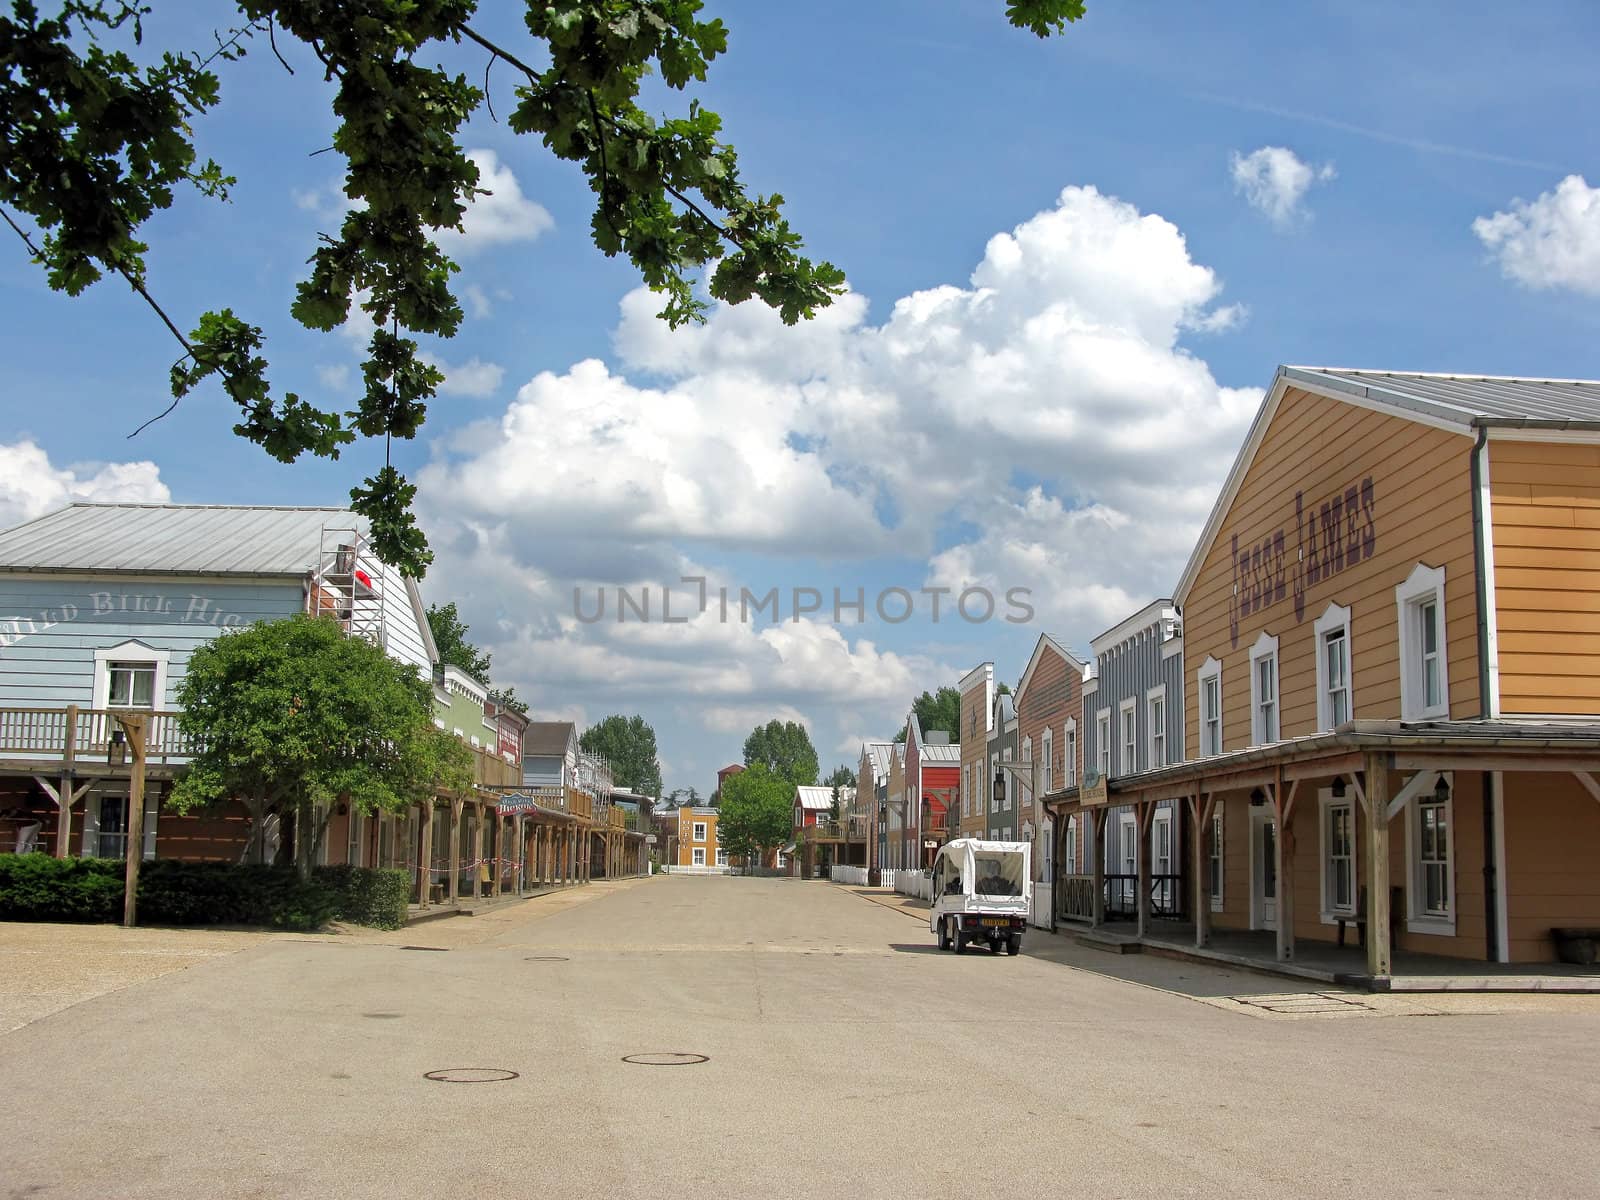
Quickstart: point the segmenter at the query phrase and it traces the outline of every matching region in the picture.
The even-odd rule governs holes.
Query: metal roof
[[[919,754],[923,763],[959,763],[961,754],[960,745],[953,743],[948,744],[925,744],[919,747]]]
[[[364,522],[344,508],[100,503],[77,503],[0,533],[0,572],[53,572],[80,571],[180,575],[302,576],[316,567],[323,528],[364,528]]]
[[[528,724],[522,740],[523,754],[527,756],[558,757],[565,755],[575,734],[575,724],[569,721],[545,722],[534,721]]]
[[[828,810],[834,801],[832,787],[807,785],[799,785],[796,789],[796,803],[805,810]],[[846,798],[841,788],[841,801]]]
[[[870,756],[875,780],[880,781],[887,778],[890,765],[890,758],[893,744],[886,742],[867,743],[866,748]]]
[[[1462,424],[1555,427],[1600,427],[1600,381],[1412,373],[1333,368],[1287,366],[1279,369],[1288,380],[1348,394],[1444,421]]]

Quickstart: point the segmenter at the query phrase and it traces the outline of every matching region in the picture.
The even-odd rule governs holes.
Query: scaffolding
[[[384,570],[361,528],[322,526],[317,564],[308,587],[308,611],[313,616],[333,616],[347,635],[362,638],[381,648],[387,648],[383,596]]]

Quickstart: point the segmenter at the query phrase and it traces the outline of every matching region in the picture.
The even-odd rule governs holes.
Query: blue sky
[[[786,332],[756,312],[719,313],[705,331],[674,339],[653,328],[632,271],[588,244],[588,192],[575,172],[480,113],[463,144],[494,155],[502,186],[457,255],[474,298],[462,336],[436,350],[452,378],[419,440],[396,456],[423,484],[422,508],[442,557],[424,591],[461,602],[503,676],[542,711],[592,720],[612,711],[641,711],[658,726],[669,785],[702,788],[766,714],[805,718],[825,762],[844,760],[854,739],[890,735],[912,696],[990,658],[1013,681],[1041,628],[1076,646],[1172,584],[1263,387],[1279,362],[1564,377],[1600,376],[1600,191],[1600,151],[1595,74],[1600,12],[1593,4],[1171,3],[1091,4],[1087,19],[1046,43],[1006,26],[998,0],[711,5],[732,36],[701,97],[722,115],[751,187],[782,192],[812,252],[846,268],[854,294],[813,328]],[[124,435],[163,407],[173,348],[150,314],[114,283],[69,302],[14,250],[0,257],[0,387],[8,420],[0,436],[0,517],[17,518],[75,495],[160,494],[191,502],[340,502],[383,451],[359,446],[343,462],[280,466],[230,434],[226,403],[208,391],[131,442]],[[199,129],[203,147],[240,179],[232,205],[185,199],[150,226],[153,289],[181,323],[224,303],[266,327],[275,383],[334,401],[350,393],[358,354],[350,338],[298,331],[286,310],[317,229],[337,219],[330,119],[309,54],[291,55],[293,80],[264,49],[223,70],[224,106]],[[914,621],[740,627],[582,625],[571,620],[573,586],[667,582],[684,569],[752,588],[868,589],[981,582],[1032,587],[1039,619],[1029,626]],[[208,44],[213,6],[165,4],[146,28],[151,43]],[[483,23],[515,39],[517,7],[486,8]],[[497,67],[491,87],[503,114],[513,77]],[[454,50],[450,61],[481,78],[482,57]]]

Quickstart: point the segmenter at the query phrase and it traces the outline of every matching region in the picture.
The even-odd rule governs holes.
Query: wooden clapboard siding
[[[1600,445],[1495,441],[1489,447],[1501,712],[1600,714]]]
[[[1508,947],[1513,961],[1553,961],[1555,954],[1550,929],[1560,927],[1600,928],[1600,874],[1594,866],[1600,851],[1600,803],[1569,773],[1509,773],[1505,775],[1504,819]]]
[[[981,667],[960,696],[960,739],[963,786],[967,789],[965,806],[961,811],[959,828],[963,836],[976,836],[985,829],[986,814],[984,801],[988,732],[992,713],[993,677],[992,667],[985,673]]]
[[[124,578],[78,579],[50,576],[0,575],[0,706],[90,704],[93,699],[95,652],[135,640],[169,653],[165,695],[157,699],[157,708],[176,708],[176,693],[194,649],[216,637],[224,629],[290,616],[304,609],[303,591],[298,582],[224,583],[201,579],[170,581]]]
[[[1392,719],[1400,715],[1398,627],[1394,590],[1419,562],[1446,570],[1446,639],[1451,716],[1479,715],[1475,581],[1469,438],[1401,418],[1290,388],[1285,392],[1184,602],[1185,725],[1188,755],[1199,753],[1198,691],[1193,676],[1209,655],[1222,663],[1223,749],[1234,750],[1251,744],[1249,651],[1262,631],[1279,637],[1280,731],[1286,737],[1314,732],[1316,725],[1314,624],[1331,602],[1351,608],[1352,697],[1356,718]],[[1373,479],[1375,547],[1372,555],[1304,588],[1304,606],[1297,617],[1294,596],[1295,571],[1301,568],[1294,499],[1299,492],[1308,517],[1326,501],[1369,478]],[[1243,550],[1280,531],[1285,535],[1285,598],[1241,617],[1236,637],[1230,629],[1229,608],[1235,581],[1232,541],[1236,534]]]

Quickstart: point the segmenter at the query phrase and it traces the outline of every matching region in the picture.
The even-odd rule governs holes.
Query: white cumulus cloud
[[[1508,210],[1474,220],[1472,231],[1493,254],[1505,276],[1533,289],[1566,289],[1590,295],[1600,295],[1600,188],[1590,187],[1582,175],[1568,175],[1556,188],[1531,201],[1513,200]]]
[[[1246,154],[1234,151],[1230,157],[1231,174],[1236,190],[1243,194],[1249,204],[1264,214],[1275,226],[1288,227],[1306,214],[1301,203],[1312,185],[1332,180],[1337,174],[1331,163],[1315,166],[1302,160],[1291,150],[1284,147],[1265,146]]]
[[[501,162],[494,150],[474,149],[466,156],[477,165],[480,175],[478,186],[489,194],[475,196],[467,205],[463,218],[463,230],[459,233],[452,230],[440,231],[437,236],[440,245],[450,254],[467,256],[501,244],[532,240],[553,227],[553,219],[545,208],[525,195],[512,169]]]
[[[949,639],[972,629],[946,611],[920,648],[911,628],[833,623],[822,616],[758,626],[700,616],[686,624],[582,622],[573,617],[573,587],[660,585],[697,572],[758,592],[803,581],[852,596],[864,581],[902,585],[992,589],[1029,588],[1039,625],[1076,646],[1173,585],[1262,393],[1221,386],[1184,338],[1227,331],[1243,317],[1172,222],[1089,187],[1067,187],[1051,206],[990,239],[968,279],[901,296],[875,324],[865,297],[849,293],[815,319],[790,329],[759,304],[714,308],[705,326],[671,331],[654,316],[660,300],[641,289],[623,298],[613,361],[585,360],[527,381],[500,417],[442,444],[419,477],[431,543],[477,634],[494,653],[497,676],[534,700],[608,711],[622,695],[690,705],[699,727],[721,731],[736,715],[780,705],[807,719],[820,746],[839,746],[873,728],[892,733],[914,694],[952,681],[971,665]],[[730,560],[741,570],[776,572],[771,578],[729,578]]]
[[[34,442],[26,439],[10,444],[0,443],[0,530],[40,516],[75,501],[164,503],[170,501],[170,491],[160,480],[157,465],[148,461],[102,464],[76,464],[61,468],[52,465],[46,452]]]

